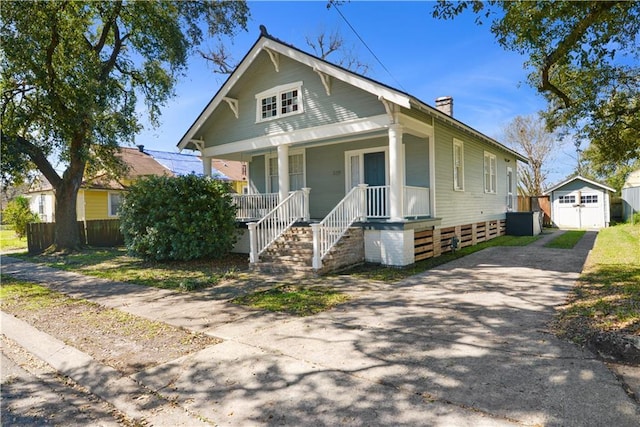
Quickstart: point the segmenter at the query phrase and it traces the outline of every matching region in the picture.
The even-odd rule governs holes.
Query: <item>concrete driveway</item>
[[[133,378],[206,421],[222,425],[487,425],[640,426],[640,408],[624,391],[616,377],[590,353],[558,339],[549,332],[548,324],[577,278],[596,234],[589,232],[574,250],[542,248],[543,240],[527,247],[500,247],[487,249],[393,285],[381,285],[357,292],[360,297],[334,310],[304,319],[251,312],[205,296],[187,296],[140,289],[140,296],[128,285],[126,294],[119,303],[116,295],[108,295],[97,280],[94,293],[114,307],[199,330],[223,338],[224,342],[183,358],[135,374]],[[58,286],[90,296],[92,287],[69,279]]]

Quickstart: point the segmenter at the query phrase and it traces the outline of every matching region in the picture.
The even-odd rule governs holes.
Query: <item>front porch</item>
[[[404,246],[414,247],[410,238],[404,238],[405,226],[411,223],[438,223],[431,218],[429,187],[404,186],[400,197],[392,197],[390,186],[371,186],[360,184],[352,189],[324,218],[310,218],[309,203],[313,193],[309,188],[291,192],[283,202],[279,202],[280,195],[275,193],[242,195],[232,195],[237,209],[237,220],[246,223],[248,234],[238,246],[237,251],[250,254],[250,263],[255,266],[264,265],[266,260],[272,265],[289,263],[294,265],[296,270],[305,269],[317,272],[330,270],[370,259],[381,260],[381,251],[389,255],[382,260],[383,264],[400,266],[413,263],[412,251],[407,251]],[[393,219],[391,205],[401,202],[400,212],[401,218]],[[371,241],[371,236],[386,236],[386,243],[379,241]],[[376,230],[373,234],[365,229]]]

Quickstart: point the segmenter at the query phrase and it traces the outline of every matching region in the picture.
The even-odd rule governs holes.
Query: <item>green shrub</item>
[[[633,224],[640,224],[640,212],[636,212],[631,216],[629,218],[629,222]]]
[[[149,177],[141,179],[132,185],[125,196],[120,212],[121,228],[128,251],[147,260],[191,260],[201,258],[210,258],[223,256],[231,250],[237,238],[235,215],[236,209],[229,194],[229,187],[221,182],[194,175],[176,177]]]
[[[6,208],[3,212],[3,220],[7,223],[12,225],[15,233],[18,237],[23,238],[26,234],[27,223],[39,222],[39,216],[31,211],[29,205],[29,200],[21,195],[9,202]]]

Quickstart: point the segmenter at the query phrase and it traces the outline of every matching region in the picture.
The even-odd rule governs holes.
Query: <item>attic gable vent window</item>
[[[256,119],[257,122],[272,120],[291,115],[303,113],[303,105],[301,95],[302,82],[297,82],[291,84],[279,86],[260,93],[256,95],[257,106]]]

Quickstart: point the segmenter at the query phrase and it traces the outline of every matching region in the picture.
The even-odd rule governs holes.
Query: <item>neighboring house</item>
[[[113,179],[104,174],[94,177],[86,178],[82,184],[77,197],[77,217],[79,221],[117,218],[120,205],[122,201],[122,194],[131,183],[143,176],[176,176],[194,173],[202,175],[202,162],[197,156],[191,155],[150,150],[145,150],[143,145],[136,148],[120,147],[118,155],[128,167],[127,175]],[[36,183],[28,193],[31,210],[40,215],[42,222],[55,222],[55,197],[53,189],[50,183],[43,179]],[[228,176],[216,172],[212,174],[214,178],[226,181],[232,181]]]
[[[293,240],[291,225],[306,225],[306,233],[313,231],[313,256],[307,249],[297,254],[280,253],[274,260],[305,258],[303,263],[319,270],[327,262],[341,237],[353,231],[361,243],[353,243],[345,258],[352,262],[366,260],[394,266],[408,265],[420,258],[437,255],[449,246],[450,238],[442,239],[445,234],[468,244],[484,240],[489,227],[503,227],[506,212],[515,208],[517,159],[526,163],[527,158],[453,118],[451,97],[438,98],[436,109],[410,95],[325,61],[282,42],[264,32],[178,143],[179,149],[199,150],[207,174],[211,158],[248,162],[248,194],[236,197],[240,217],[248,222],[249,231],[236,249],[250,253],[252,263],[263,262],[280,240]],[[433,242],[432,252],[419,254],[417,249],[424,242]],[[278,203],[282,205],[268,217],[262,217]]]
[[[622,210],[623,218],[628,221],[636,212],[640,212],[640,169],[635,171],[634,171],[629,175],[624,184],[622,190],[622,197],[623,203]]]
[[[610,221],[610,193],[616,191],[612,188],[580,176],[575,176],[549,188],[545,194],[550,196],[552,209],[551,218],[553,224],[561,228],[596,229],[607,227]]]

